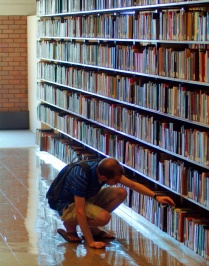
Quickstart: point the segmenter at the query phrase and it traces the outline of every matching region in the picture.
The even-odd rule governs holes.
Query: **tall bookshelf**
[[[126,204],[144,216],[161,229],[209,261],[209,222],[206,218],[209,213],[209,94],[208,90],[209,80],[209,1],[170,1],[162,0],[114,1],[92,0],[88,1],[66,0],[37,0],[38,27],[37,52],[39,60],[37,70],[38,74],[37,93],[41,103],[38,108],[38,119],[52,130],[42,133],[49,140],[51,152],[67,162],[81,145],[99,156],[111,156],[117,158],[138,182],[144,182],[163,193],[168,193],[175,197],[178,207],[174,209],[163,206],[152,200],[130,191]]]

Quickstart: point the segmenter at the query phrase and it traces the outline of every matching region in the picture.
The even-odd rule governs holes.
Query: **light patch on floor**
[[[13,148],[32,147],[37,147],[37,145],[35,143],[35,134],[29,130],[0,130],[0,148]]]

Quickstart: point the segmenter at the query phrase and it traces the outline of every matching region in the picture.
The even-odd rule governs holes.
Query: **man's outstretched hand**
[[[169,197],[167,196],[160,196],[160,195],[156,197],[156,200],[160,203],[172,206],[176,206],[175,205],[174,201]]]

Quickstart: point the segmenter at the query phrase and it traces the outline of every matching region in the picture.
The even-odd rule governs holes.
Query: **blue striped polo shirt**
[[[58,212],[61,216],[62,215],[62,211],[63,209],[68,207],[68,205],[74,202],[74,195],[76,196],[83,197],[87,199],[97,194],[101,188],[105,183],[105,182],[100,183],[97,176],[96,171],[98,164],[98,160],[97,162],[91,161],[92,162],[87,162],[90,166],[92,173],[90,182],[89,179],[88,181],[85,172],[81,166],[77,165],[71,169],[66,179],[62,190],[59,197],[58,206]]]

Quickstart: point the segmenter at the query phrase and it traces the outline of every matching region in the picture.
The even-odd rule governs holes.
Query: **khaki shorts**
[[[105,187],[107,188],[102,188],[96,196],[90,198],[86,201],[85,208],[86,215],[88,219],[95,219],[104,208],[109,205],[109,203],[111,196],[114,192],[115,187]],[[63,213],[61,217],[61,220],[64,221],[74,221],[76,220],[75,205],[74,203],[68,205],[68,208],[64,209],[63,208]]]

